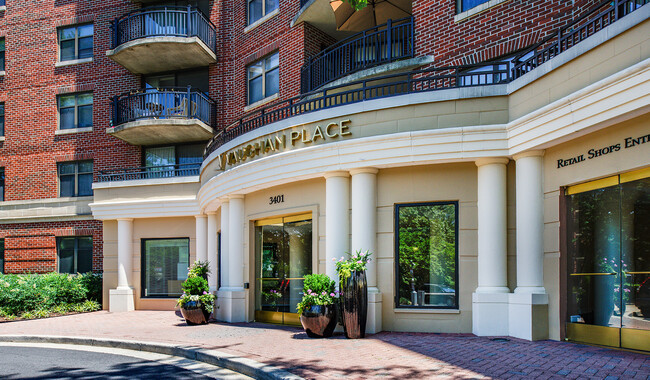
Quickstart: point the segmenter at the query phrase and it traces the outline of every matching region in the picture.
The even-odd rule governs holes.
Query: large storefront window
[[[296,307],[302,298],[304,276],[312,273],[312,225],[311,214],[301,215],[262,220],[256,222],[255,233],[256,259],[256,320],[261,321],[291,324],[300,324],[297,314]]]
[[[567,189],[566,204],[567,292],[567,335],[570,339],[592,343],[646,350],[650,350],[650,178],[639,179],[637,174],[624,174]]]
[[[185,238],[179,238],[175,239],[147,239],[142,241],[142,297],[179,297],[182,293],[181,283],[186,279],[189,265],[189,239]]]
[[[457,279],[458,241],[457,232],[458,206],[457,202],[436,202],[434,203],[404,204],[395,206],[396,226],[395,250],[396,254],[397,289],[395,302],[397,307],[420,308],[458,308],[458,283]]]

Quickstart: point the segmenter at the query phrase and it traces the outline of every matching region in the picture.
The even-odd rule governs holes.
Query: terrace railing
[[[187,88],[146,89],[134,91],[116,96],[112,99],[112,126],[143,119],[176,119],[180,118],[189,119],[195,118],[214,128],[216,121],[216,102],[204,93],[188,86]]]
[[[112,39],[112,49],[117,47],[127,42],[142,38],[162,36],[187,37],[197,37],[214,52],[216,52],[216,28],[204,14],[195,7],[167,6],[155,6],[135,10],[114,20],[111,25]]]
[[[201,163],[193,163],[189,164],[174,164],[159,166],[133,167],[134,168],[100,170],[98,173],[98,182],[122,181],[129,180],[138,180],[164,178],[188,176],[195,176],[199,175]]]
[[[314,56],[309,58],[307,63],[301,68],[301,80],[302,92],[308,92],[318,88],[323,85],[358,71],[375,66],[414,56],[413,16],[395,21],[390,20],[386,23],[356,34],[325,49]]]
[[[514,80],[555,57],[556,56],[629,14],[646,4],[650,3],[650,0],[606,0],[590,11],[557,31],[532,47],[523,52],[514,60],[515,64],[513,70],[512,76]],[[519,58],[528,55],[530,58],[524,59]],[[535,53],[530,56],[531,51]]]

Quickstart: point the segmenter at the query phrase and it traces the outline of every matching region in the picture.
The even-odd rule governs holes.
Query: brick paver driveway
[[[650,379],[650,356],[641,354],[555,341],[529,342],[511,338],[494,340],[466,334],[380,333],[361,340],[348,340],[340,333],[329,339],[309,339],[301,329],[256,323],[244,324],[228,324],[212,323],[206,326],[186,326],[182,318],[172,311],[140,311],[113,314],[103,311],[93,313],[38,320],[0,323],[0,335],[12,334],[80,336],[173,343],[181,345],[194,345],[221,351],[280,367],[307,378],[379,378],[394,379],[417,378],[555,378]]]

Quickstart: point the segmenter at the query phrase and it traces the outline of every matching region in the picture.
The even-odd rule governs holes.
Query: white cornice
[[[165,198],[146,199],[134,201],[113,201],[97,202],[90,204],[95,219],[107,220],[121,218],[142,218],[165,217],[171,217],[192,216],[200,214],[198,205],[195,196],[189,197]]]

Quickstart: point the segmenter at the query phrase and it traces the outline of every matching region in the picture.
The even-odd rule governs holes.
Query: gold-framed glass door
[[[256,281],[255,285],[256,303],[255,320],[265,322],[287,324],[300,324],[295,308],[302,298],[302,293],[305,275],[312,273],[312,223],[311,214],[303,214],[262,220],[255,222],[255,243]]]
[[[566,194],[567,283],[567,310],[566,331],[567,339],[589,343],[650,351],[650,177],[650,170],[645,170],[612,177],[568,188]]]

